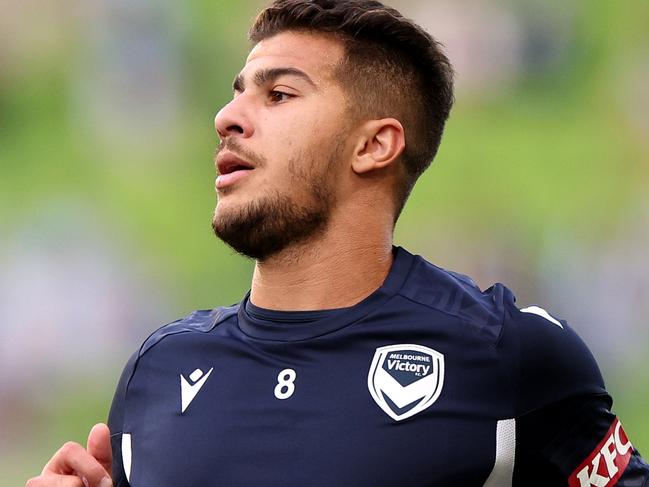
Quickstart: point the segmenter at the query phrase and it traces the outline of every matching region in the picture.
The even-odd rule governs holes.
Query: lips
[[[217,190],[225,188],[232,185],[237,181],[246,176],[254,169],[253,165],[242,159],[230,152],[220,153],[217,159],[217,167],[219,175],[216,181],[216,186]]]
[[[236,171],[243,170],[249,170],[253,169],[253,165],[245,161],[232,153],[226,153],[217,157],[217,163],[218,171],[220,175],[226,175]]]

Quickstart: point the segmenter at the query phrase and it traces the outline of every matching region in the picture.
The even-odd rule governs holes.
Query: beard
[[[332,148],[325,164],[315,155],[317,151],[311,151],[289,161],[288,168],[289,181],[285,185],[285,192],[276,191],[226,212],[215,211],[212,227],[216,236],[238,253],[262,262],[291,246],[304,243],[324,233],[335,204],[335,197],[332,188],[337,165],[342,152],[342,143]],[[294,192],[302,193],[299,204]],[[264,160],[256,155],[255,160]],[[232,144],[233,150],[238,148]]]

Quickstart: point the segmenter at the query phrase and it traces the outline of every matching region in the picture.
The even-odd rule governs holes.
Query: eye
[[[275,90],[270,90],[268,96],[270,101],[274,103],[280,103],[286,101],[291,98],[295,96],[281,91]]]

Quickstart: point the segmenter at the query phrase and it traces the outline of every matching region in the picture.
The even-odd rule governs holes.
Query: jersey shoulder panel
[[[116,487],[128,487],[129,483],[127,477],[122,450],[127,412],[126,403],[130,384],[137,371],[140,360],[144,354],[167,337],[183,333],[208,333],[237,312],[238,305],[228,307],[221,307],[211,310],[196,311],[185,317],[165,325],[154,332],[147,338],[141,346],[130,358],[124,368],[117,385],[109,413],[108,423],[111,433],[111,446],[113,454],[113,480]]]
[[[211,310],[196,311],[185,317],[165,325],[151,334],[130,358],[124,368],[117,385],[109,415],[109,425],[114,432],[121,432],[124,422],[126,397],[130,383],[136,372],[140,358],[149,350],[166,337],[182,333],[188,333],[192,332],[205,333],[209,332],[235,313],[239,305],[230,307],[221,307]]]
[[[511,371],[511,377],[516,399],[515,409],[519,416],[569,398],[583,396],[606,395],[606,390],[601,373],[594,357],[584,342],[572,328],[564,321],[556,318],[539,306],[535,306],[519,309],[512,303],[506,308],[502,333],[498,343],[498,347],[504,360]]]
[[[500,335],[505,312],[509,302],[514,303],[514,297],[510,290],[500,283],[495,284],[484,291],[468,276],[438,267],[417,256],[409,277],[400,291],[400,295],[420,304],[457,318],[474,329],[491,343],[495,343]]]
[[[212,310],[198,310],[183,318],[170,323],[163,326],[151,334],[144,342],[140,349],[139,354],[141,356],[166,337],[182,333],[190,333],[194,332],[203,333],[207,333],[211,331],[226,320],[238,312],[239,304],[228,307],[219,307]]]
[[[514,294],[504,285],[497,283],[483,291],[469,277],[437,267],[420,257],[416,257],[408,278],[400,290],[400,295],[420,304],[455,317],[470,329],[476,330],[484,338],[495,347],[501,363],[501,372],[507,375],[515,398],[511,413],[518,416],[574,396],[606,394],[603,380],[595,359],[583,341],[567,323],[556,318],[539,306],[518,309]]]

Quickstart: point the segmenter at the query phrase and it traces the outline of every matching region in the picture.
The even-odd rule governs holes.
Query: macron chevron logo
[[[205,375],[201,369],[194,370],[189,376],[189,381],[182,374],[180,375],[181,389],[181,413],[184,413],[208,379],[213,370],[213,366]]]

